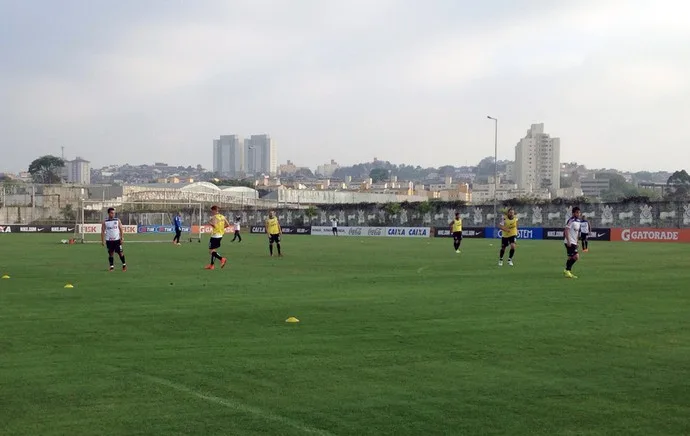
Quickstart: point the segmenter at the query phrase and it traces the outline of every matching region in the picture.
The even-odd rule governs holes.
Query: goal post
[[[179,213],[182,221],[182,235],[179,242],[201,242],[203,203],[179,203],[167,202],[163,203],[149,202],[115,202],[110,203],[101,201],[82,200],[77,216],[75,228],[75,239],[81,243],[100,242],[101,229],[103,221],[107,218],[107,209],[113,206],[117,218],[121,220],[125,234],[136,234],[136,238],[127,238],[129,242],[171,242],[174,235],[174,218]]]

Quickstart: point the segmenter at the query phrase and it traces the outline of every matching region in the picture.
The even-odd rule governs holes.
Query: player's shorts
[[[280,241],[280,234],[270,234],[269,237],[269,242],[272,243],[279,243]]]
[[[510,244],[514,244],[516,241],[516,236],[512,236],[508,237],[503,237],[502,240],[502,247],[506,247],[510,245]]]
[[[338,228],[336,227],[332,227],[332,231],[335,232],[337,232]]]
[[[577,255],[578,253],[578,246],[577,244],[573,244],[571,245],[566,243],[565,246],[568,258],[569,257],[573,257]]]
[[[586,241],[588,238],[588,233],[582,233],[580,234],[580,238],[582,241]]]
[[[462,231],[458,231],[460,232],[453,232],[452,235],[455,241],[456,240],[462,240]]]
[[[111,253],[115,252],[120,253],[123,251],[122,247],[121,240],[116,240],[112,241],[106,241],[106,247],[108,252]]]
[[[211,250],[212,250],[220,248],[221,246],[222,237],[214,238],[213,236],[211,239],[210,237],[209,248]]]

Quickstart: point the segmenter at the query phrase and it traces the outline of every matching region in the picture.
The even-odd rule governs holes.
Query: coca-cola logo
[[[362,229],[363,228],[359,227],[348,228],[348,234],[352,236],[361,236],[362,234]]]
[[[370,236],[381,236],[383,233],[383,229],[381,228],[370,228],[369,230],[368,228],[367,234]]]

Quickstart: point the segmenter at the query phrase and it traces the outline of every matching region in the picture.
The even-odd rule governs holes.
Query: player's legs
[[[503,266],[503,259],[505,254],[506,248],[510,245],[509,238],[508,238],[503,237],[501,241],[501,247],[499,253],[499,266]]]
[[[114,254],[115,250],[108,244],[108,253],[109,269],[111,272],[114,268]]]
[[[577,244],[570,245],[566,243],[567,259],[565,267],[565,276],[569,278],[576,278],[572,273],[572,268],[579,258],[579,256],[577,248],[578,248]]]
[[[509,256],[508,261],[511,266],[513,265],[513,260],[515,252],[515,249],[516,245],[514,239],[511,238]]]
[[[217,250],[221,247],[221,242],[222,238],[211,238],[209,243],[210,263],[207,267],[207,269],[215,269],[215,260],[218,259],[221,263],[221,267],[225,267],[226,259],[219,254]]]
[[[239,230],[235,231],[235,234],[238,240],[238,242],[242,242],[242,238]]]
[[[581,236],[581,240],[583,252],[588,250],[588,234],[583,234]]]
[[[461,233],[457,232],[456,231],[453,235],[453,246],[457,254],[458,253],[460,252],[461,243],[462,241],[462,237]]]

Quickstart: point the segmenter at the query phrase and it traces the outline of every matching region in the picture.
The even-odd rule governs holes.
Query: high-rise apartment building
[[[80,157],[78,157],[71,161],[65,161],[64,172],[65,182],[85,185],[90,184],[90,162],[85,160]]]
[[[527,132],[526,136],[519,141],[515,148],[515,155],[514,178],[519,190],[530,192],[546,189],[553,191],[560,189],[560,138],[551,138],[549,134],[544,133],[544,123],[539,124],[533,124]]]
[[[277,156],[275,144],[268,134],[262,134],[260,135],[251,135],[249,139],[245,139],[246,159],[246,169],[247,173],[257,175],[261,174],[272,175],[276,175],[277,171]]]
[[[245,144],[242,138],[236,135],[223,135],[218,139],[213,141],[213,171],[222,176],[231,177],[241,177],[246,170],[245,161]]]

